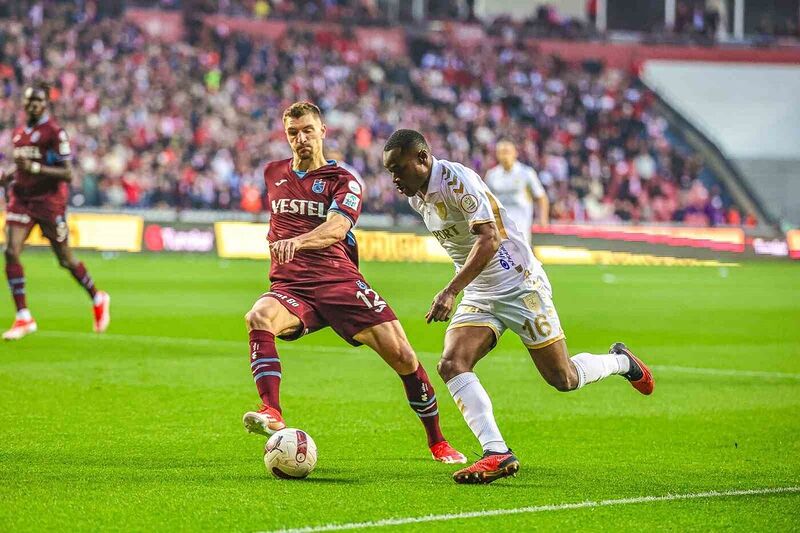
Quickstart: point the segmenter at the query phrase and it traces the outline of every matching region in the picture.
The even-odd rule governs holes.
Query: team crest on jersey
[[[38,131],[34,131],[31,136],[30,139],[31,142],[34,143],[38,142],[41,136],[40,132],[37,130]]]
[[[316,179],[313,183],[311,188],[314,193],[319,193],[317,194],[323,193],[325,188],[325,184],[324,180],[320,179]]]

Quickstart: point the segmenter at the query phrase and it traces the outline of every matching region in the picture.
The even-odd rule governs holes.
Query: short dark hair
[[[282,117],[283,122],[289,117],[294,118],[299,118],[307,114],[312,114],[317,116],[322,121],[322,115],[319,107],[312,103],[307,101],[300,101],[294,103],[284,110]]]
[[[36,81],[27,85],[25,89],[25,93],[29,89],[33,92],[41,92],[44,94],[45,100],[49,101],[50,99],[51,86],[48,82],[42,81]]]
[[[401,152],[405,152],[410,149],[418,151],[424,149],[429,149],[428,143],[423,135],[416,130],[406,129],[399,129],[394,132],[385,143],[384,148],[384,152],[390,151],[396,148],[400,148]]]

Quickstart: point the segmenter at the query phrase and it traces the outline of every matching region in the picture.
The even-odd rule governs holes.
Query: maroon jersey
[[[362,188],[354,176],[334,162],[301,175],[291,169],[292,159],[270,162],[265,168],[264,175],[271,215],[268,238],[270,242],[292,238],[308,232],[325,222],[329,211],[333,210],[350,219],[354,226],[358,219],[362,205]],[[292,261],[281,265],[272,262],[270,270],[270,280],[274,282],[311,283],[361,278],[358,268],[355,238],[349,232],[347,238],[323,249],[313,250],[302,250],[296,253]]]
[[[71,153],[69,141],[66,133],[52,117],[44,116],[34,127],[25,126],[16,128],[13,135],[13,158],[23,157],[39,163],[44,166],[53,166],[70,159]],[[22,199],[39,199],[43,197],[54,203],[65,205],[68,198],[68,186],[66,181],[43,176],[39,174],[34,174],[17,169],[13,180],[12,193]]]

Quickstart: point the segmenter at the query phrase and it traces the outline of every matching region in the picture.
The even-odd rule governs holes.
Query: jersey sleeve
[[[72,156],[71,148],[69,138],[67,133],[63,128],[58,127],[55,132],[55,136],[51,142],[50,153],[52,154],[53,162],[60,163],[70,160]]]
[[[442,183],[442,193],[448,204],[453,208],[461,212],[469,224],[470,228],[482,223],[495,222],[494,214],[497,209],[497,204],[480,177],[473,171],[464,167],[464,171],[458,174],[443,166],[444,172]]]
[[[353,226],[355,226],[361,213],[363,188],[355,178],[350,173],[341,175],[334,185],[332,192],[332,200],[328,211],[334,211],[347,217],[351,222]]]
[[[535,199],[541,198],[546,195],[544,188],[541,183],[536,172],[533,168],[528,168],[526,171],[527,182]]]

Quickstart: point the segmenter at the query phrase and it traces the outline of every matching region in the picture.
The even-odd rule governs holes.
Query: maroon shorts
[[[30,228],[38,224],[44,236],[52,242],[66,242],[68,235],[68,228],[66,220],[66,205],[60,201],[56,202],[47,197],[26,199],[11,193],[6,214],[6,224],[24,226]]]
[[[276,282],[271,284],[270,291],[261,296],[273,298],[283,305],[288,311],[299,318],[302,324],[300,329],[296,334],[280,337],[286,340],[295,340],[304,335],[329,326],[341,337],[353,346],[362,345],[352,338],[367,328],[397,319],[396,315],[386,302],[362,278],[343,281],[325,281],[314,283],[298,283]]]

